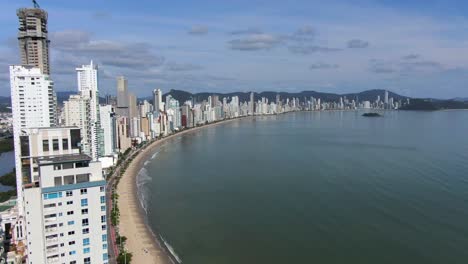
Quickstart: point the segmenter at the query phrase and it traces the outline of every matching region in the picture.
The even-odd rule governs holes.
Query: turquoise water
[[[307,112],[240,120],[208,128],[176,138],[165,144],[142,171],[139,180],[147,209],[150,227],[159,231],[172,246],[184,263],[206,264],[279,263],[468,263],[468,111],[448,111],[444,112],[388,112],[381,118],[366,118],[355,112]]]

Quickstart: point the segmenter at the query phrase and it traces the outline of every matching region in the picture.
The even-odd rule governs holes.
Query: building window
[[[66,197],[70,197],[73,196],[73,192],[71,191],[67,191],[66,193]]]
[[[101,206],[101,211],[106,211],[106,206]]]
[[[89,163],[87,162],[86,162],[82,161],[84,162],[79,162],[75,163],[76,168],[89,167]]]
[[[88,234],[89,232],[89,228],[86,228],[82,229],[82,234]]]
[[[80,192],[82,195],[85,194],[87,194],[87,189],[81,189]]]
[[[62,146],[63,150],[68,150],[68,139],[62,139]]]
[[[77,183],[89,182],[90,180],[90,174],[78,174],[77,176],[76,174],[76,179]]]
[[[88,206],[88,199],[81,199],[81,206]]]
[[[46,204],[45,203],[44,208],[52,208],[56,207],[56,204],[54,203],[50,204]]]
[[[100,199],[101,203],[105,203],[105,196],[101,196]]]
[[[69,230],[68,235],[74,235],[76,233],[74,231],[70,231]]]
[[[61,170],[62,168],[61,164],[55,164],[54,166],[54,170]]]
[[[102,246],[103,250],[107,250],[108,246],[108,244],[103,244]]]
[[[82,219],[82,226],[88,226],[89,224],[89,220],[87,219]]]
[[[53,139],[53,150],[55,151],[59,150],[59,140],[57,139]]]
[[[86,208],[87,209],[82,209],[81,212],[82,215],[88,214],[88,209]]]
[[[91,264],[91,258],[89,257],[85,258],[84,259],[84,264]]]
[[[69,211],[68,210],[67,215],[73,215],[74,213],[74,211]]]
[[[67,201],[67,205],[72,205],[73,203],[73,201]]]
[[[105,187],[103,186],[100,187],[100,192],[104,192],[105,191]]]
[[[103,234],[102,237],[102,242],[107,242],[107,234]]]
[[[73,163],[63,163],[62,166],[64,170],[67,169],[73,169],[74,167]]]
[[[102,231],[106,230],[106,225],[102,225],[101,229],[102,227]]]
[[[62,193],[61,192],[58,192],[54,193],[49,193],[43,194],[43,196],[45,200],[52,199],[60,198],[62,197]]]
[[[109,254],[105,253],[103,255],[103,261],[107,261],[108,259],[108,255]]]
[[[54,177],[54,186],[61,186],[62,184],[62,177],[58,176],[60,177]]]
[[[43,140],[43,151],[49,151],[49,141],[47,140]]]
[[[104,215],[102,216],[101,217],[101,223],[105,223],[106,221],[106,216]]]
[[[86,254],[90,253],[90,248],[88,247],[89,248],[84,248],[83,251],[84,254]]]
[[[64,185],[70,185],[75,183],[74,175],[67,175],[69,176],[64,176]]]
[[[75,255],[76,253],[76,251],[72,250],[74,251],[70,251],[69,254],[70,255]]]
[[[68,225],[74,225],[74,221],[68,221]]]
[[[84,240],[83,238],[83,246],[89,246],[90,244],[90,239],[89,238],[85,238]]]
[[[76,244],[75,243],[75,241],[71,241],[67,244],[72,245]]]

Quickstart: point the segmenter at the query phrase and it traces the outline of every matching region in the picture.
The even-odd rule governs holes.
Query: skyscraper
[[[154,89],[153,92],[153,100],[154,110],[155,112],[164,111],[164,109],[162,101],[162,91],[159,89]]]
[[[56,96],[53,88],[53,84],[48,75],[43,74],[40,69],[32,66],[10,66],[10,74],[11,94],[13,121],[14,140],[15,152],[15,163],[17,187],[18,199],[18,207],[21,215],[22,209],[23,197],[22,184],[31,182],[31,178],[29,174],[23,175],[23,165],[20,157],[21,149],[20,138],[22,134],[22,130],[26,128],[50,127],[56,125]]]
[[[101,104],[100,109],[100,116],[101,126],[104,133],[103,156],[108,156],[113,154],[115,149],[114,139],[115,135],[114,131],[115,123],[114,113],[111,105],[107,105],[103,106]]]
[[[103,151],[101,151],[103,147],[103,134],[100,123],[99,106],[98,74],[98,67],[91,61],[89,65],[83,65],[76,69],[77,73],[78,89],[82,98],[89,101],[89,107],[88,116],[86,121],[88,124],[86,129],[82,129],[82,133],[88,133],[88,144],[90,147],[88,155],[90,155],[94,160],[98,160],[99,156],[103,156]]]
[[[84,98],[80,95],[71,95],[67,101],[64,101],[63,111],[64,121],[64,126],[75,126],[81,129],[81,148],[84,153],[91,154],[91,133],[89,133],[91,124],[89,116],[90,114],[90,101],[88,98]]]
[[[18,37],[21,60],[21,65],[31,65],[39,68],[43,74],[50,75],[49,52],[49,45],[47,23],[48,16],[45,10],[37,8],[22,8],[17,10],[17,15],[19,19]]]
[[[389,94],[387,90],[386,89],[384,99],[384,103],[387,105],[389,102]]]
[[[127,107],[129,106],[128,99],[128,83],[127,79],[123,76],[119,76],[118,78],[117,76],[117,107]]]
[[[250,94],[250,114],[253,115],[254,115],[255,111],[254,113],[255,110],[254,101],[254,94],[252,91]]]
[[[128,87],[128,83],[127,79],[123,76],[119,76],[118,78],[117,76],[117,107],[115,111],[117,115],[129,117],[129,100]]]

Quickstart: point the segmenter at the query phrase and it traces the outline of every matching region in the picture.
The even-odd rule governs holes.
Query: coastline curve
[[[165,143],[180,136],[190,133],[194,133],[202,129],[238,120],[252,117],[251,115],[243,117],[228,119],[189,129],[173,134],[167,136],[151,143],[139,151],[139,152],[129,164],[127,169],[116,188],[116,192],[119,196],[118,203],[120,210],[120,221],[118,225],[120,235],[127,237],[126,246],[126,250],[133,254],[132,259],[133,263],[170,264],[182,263],[182,260],[177,255],[168,243],[160,234],[158,230],[153,230],[148,224],[148,220],[144,204],[141,200],[139,194],[143,185],[139,185],[140,172],[144,169],[146,163],[157,155],[157,150]]]

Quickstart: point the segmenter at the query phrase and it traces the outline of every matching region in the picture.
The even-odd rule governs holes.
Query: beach
[[[132,253],[132,263],[153,264],[159,264],[174,263],[169,255],[168,251],[153,234],[153,233],[146,223],[146,215],[139,201],[137,185],[137,177],[145,161],[149,160],[160,145],[169,140],[188,133],[193,133],[199,130],[233,121],[238,119],[230,119],[186,130],[163,138],[154,142],[139,153],[129,165],[124,175],[123,175],[117,188],[117,192],[119,196],[118,203],[120,211],[120,221],[119,225],[120,235],[125,236],[127,239],[125,246],[128,252]]]

